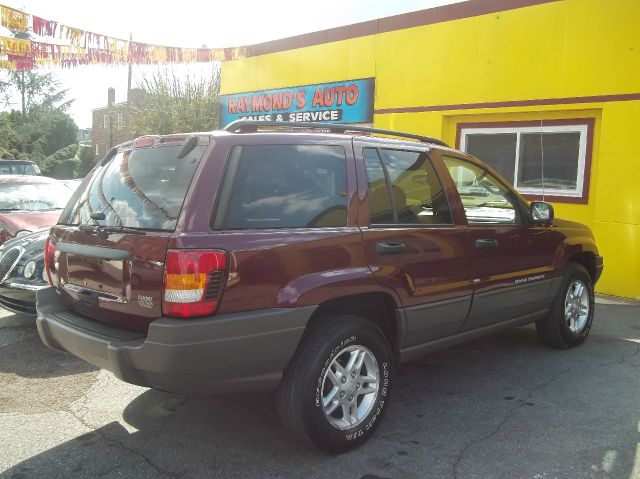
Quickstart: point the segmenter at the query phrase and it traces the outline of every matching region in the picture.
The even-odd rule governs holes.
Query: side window
[[[455,158],[442,157],[458,190],[465,212],[469,224],[521,224],[522,220],[513,194],[487,171],[469,162]]]
[[[363,151],[369,184],[370,219],[372,224],[416,224],[421,225],[452,224],[452,219],[443,189],[427,154],[423,152],[401,150],[368,148]]]
[[[369,202],[370,220],[371,224],[395,224],[394,213],[391,202],[390,192],[385,177],[385,173],[377,149],[371,148],[364,148],[363,155],[369,186]]]
[[[247,229],[321,227],[338,227],[346,225],[347,209],[346,159],[344,149],[338,146],[302,145],[265,145],[261,146],[246,146],[233,148],[227,167],[214,224],[214,229]]]

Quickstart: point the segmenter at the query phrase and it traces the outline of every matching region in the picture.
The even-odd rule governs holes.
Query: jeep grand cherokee
[[[224,394],[241,391],[275,390],[282,420],[296,435],[328,451],[344,451],[364,442],[378,425],[389,404],[397,365],[434,350],[533,322],[544,343],[566,349],[581,344],[590,332],[594,309],[593,287],[603,268],[591,230],[580,224],[555,218],[550,204],[525,201],[498,173],[475,158],[432,138],[360,127],[319,124],[276,124],[240,121],[221,131],[186,135],[146,136],[113,149],[95,168],[69,202],[47,240],[45,256],[50,287],[37,292],[38,330],[45,345],[69,352],[115,374],[124,381],[171,392]]]

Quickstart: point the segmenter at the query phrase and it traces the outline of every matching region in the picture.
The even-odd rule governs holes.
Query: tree
[[[0,90],[5,92],[7,103],[17,95],[21,97],[21,111],[14,110],[0,113],[0,147],[5,158],[23,158],[35,161],[44,173],[66,177],[73,174],[74,165],[56,167],[55,162],[65,163],[74,158],[77,148],[76,141],[77,127],[74,121],[66,112],[73,100],[66,100],[67,90],[60,89],[58,82],[51,72],[42,73],[35,71],[10,71],[0,85]]]
[[[78,152],[76,156],[76,167],[74,173],[74,178],[82,178],[86,176],[95,165],[91,147],[87,145],[80,144]]]
[[[61,90],[59,83],[54,77],[51,72],[41,73],[36,70],[26,71],[10,71],[7,84],[9,87],[5,92],[10,93],[16,91],[21,97],[22,113],[26,118],[32,107],[37,105],[41,108],[56,109],[63,111],[67,111],[74,100],[67,100],[66,97],[68,90]]]
[[[132,127],[132,133],[136,136],[147,134],[167,134],[194,131],[209,131],[217,128],[219,124],[219,112],[220,69],[216,67],[209,78],[198,80],[188,77],[182,80],[170,71],[158,72],[143,78],[139,84],[131,103]]]
[[[56,178],[63,179],[73,178],[78,163],[76,156],[79,148],[78,144],[75,143],[58,150],[44,159],[39,165],[44,175]]]

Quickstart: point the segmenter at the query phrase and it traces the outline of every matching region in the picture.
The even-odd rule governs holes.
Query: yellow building
[[[556,215],[588,224],[593,230],[605,262],[605,271],[596,289],[601,293],[640,299],[640,0],[472,0],[465,2],[250,46],[247,57],[222,64],[222,93],[228,100],[233,94],[271,90],[296,92],[300,86],[330,84],[335,85],[365,79],[372,84],[372,124],[377,127],[435,136],[472,153],[494,166],[528,198],[543,197],[554,205]],[[264,112],[269,105],[250,105],[247,99],[247,109],[239,112],[248,116]]]

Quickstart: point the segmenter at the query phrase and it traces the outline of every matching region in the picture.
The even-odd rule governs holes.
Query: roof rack
[[[266,127],[300,128],[307,129],[318,129],[327,130],[332,133],[337,132],[345,133],[350,131],[357,132],[365,132],[412,139],[427,143],[431,143],[447,147],[449,146],[443,141],[439,139],[426,136],[370,127],[342,124],[311,122],[286,122],[268,121],[246,120],[236,120],[223,128],[224,131],[235,133],[250,132],[256,132],[259,128]]]

